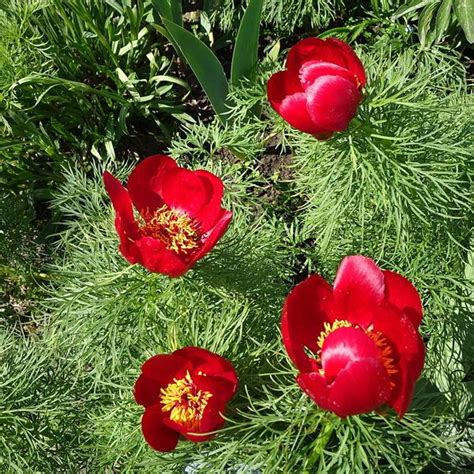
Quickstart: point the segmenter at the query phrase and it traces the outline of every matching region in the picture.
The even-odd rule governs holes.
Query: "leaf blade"
[[[231,71],[231,84],[236,85],[245,78],[249,78],[255,68],[257,61],[258,49],[259,41],[260,23],[263,5],[263,0],[250,0],[247,8],[241,22],[235,42],[232,60]]]
[[[474,3],[470,0],[455,0],[455,10],[456,16],[465,34],[466,38],[469,43],[474,43]]]
[[[224,123],[227,121],[225,113],[227,112],[226,101],[228,90],[228,82],[222,65],[210,48],[188,31],[173,22],[163,18],[163,22],[174,46],[182,55],[191,68],[211,103],[216,113]]]

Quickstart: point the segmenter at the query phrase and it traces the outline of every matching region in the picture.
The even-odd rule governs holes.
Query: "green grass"
[[[272,72],[283,69],[283,55],[275,62],[264,50],[256,86],[232,90],[232,128],[216,121],[191,124],[179,107],[188,90],[175,73],[173,59],[154,30],[150,2],[94,2],[75,0],[34,3],[2,1],[0,13],[0,125],[0,184],[3,190],[0,208],[0,279],[4,296],[0,303],[0,463],[7,472],[180,472],[192,462],[198,472],[342,472],[432,472],[435,466],[444,472],[468,469],[471,426],[467,420],[473,392],[472,243],[472,99],[458,54],[445,47],[422,51],[396,24],[373,34],[371,20],[387,19],[399,2],[383,1],[364,2],[357,11],[339,10],[353,26],[340,34],[365,37],[368,43],[358,49],[370,74],[365,99],[349,130],[323,143],[290,128],[270,109],[265,96],[265,82]],[[318,409],[294,382],[295,371],[283,349],[279,329],[281,306],[290,288],[309,272],[318,272],[331,282],[341,258],[358,252],[372,257],[384,268],[398,271],[412,280],[422,295],[425,313],[421,330],[427,344],[427,363],[408,414],[399,421],[392,412],[339,419]],[[205,168],[222,177],[225,184],[225,207],[234,211],[233,223],[217,247],[182,278],[170,279],[129,264],[119,255],[112,210],[100,176],[106,168],[125,181],[136,162],[138,143],[151,135],[155,147],[165,148],[187,168]],[[239,374],[239,390],[227,413],[228,423],[212,443],[194,444],[182,441],[174,452],[165,455],[150,450],[139,431],[142,408],[134,403],[132,391],[142,363],[151,355],[188,345],[199,345],[231,359]],[[286,36],[296,28],[323,28],[335,19],[331,1],[298,3],[280,0],[269,10],[267,23]],[[228,1],[220,27],[225,31],[228,12],[238,16]],[[177,119],[186,121],[178,136],[169,137]],[[268,161],[285,155],[285,161],[269,171]],[[238,160],[227,152],[230,147],[246,158]],[[370,22],[358,31],[357,20]],[[249,110],[262,110],[257,118]]]

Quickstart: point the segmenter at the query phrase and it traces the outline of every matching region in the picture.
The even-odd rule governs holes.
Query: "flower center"
[[[185,213],[168,207],[164,205],[153,212],[148,212],[142,217],[142,221],[139,225],[141,231],[144,236],[155,238],[163,243],[167,249],[179,254],[187,254],[198,248],[201,243],[201,236],[198,223]]]
[[[208,403],[208,400],[212,397],[212,393],[197,389],[188,371],[183,379],[175,379],[165,388],[161,389],[160,403],[163,404],[162,411],[170,413],[170,419],[179,424],[186,427],[190,430],[197,430],[203,415],[204,410]]]
[[[372,339],[379,350],[380,354],[380,359],[386,369],[389,377],[398,372],[393,355],[392,350],[387,340],[381,332],[374,332],[370,327],[364,330],[365,334]],[[320,361],[322,347],[326,339],[330,334],[338,329],[345,327],[359,327],[358,325],[354,325],[346,320],[336,320],[332,323],[324,322],[324,329],[320,334],[317,341],[318,347],[320,348],[318,352],[318,361]],[[321,368],[320,373],[325,373]]]

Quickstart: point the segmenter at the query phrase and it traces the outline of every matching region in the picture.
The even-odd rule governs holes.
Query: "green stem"
[[[313,442],[311,454],[310,454],[306,464],[307,468],[305,469],[304,474],[309,474],[311,468],[313,468],[320,458],[325,448],[331,437],[334,430],[339,423],[339,418],[335,417],[331,415],[327,419],[325,424],[321,430],[317,439]]]

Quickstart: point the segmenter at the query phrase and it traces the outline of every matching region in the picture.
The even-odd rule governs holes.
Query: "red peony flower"
[[[143,364],[141,374],[136,382],[134,390],[135,400],[146,408],[142,420],[142,432],[147,442],[153,449],[164,452],[171,451],[176,447],[180,435],[194,442],[201,442],[211,439],[214,435],[208,433],[219,429],[224,423],[223,413],[227,403],[234,395],[237,387],[237,375],[231,363],[219,355],[197,347],[187,347],[168,354],[153,356]]]
[[[339,39],[331,38],[324,40],[316,38],[308,38],[298,42],[290,49],[286,65],[287,69],[271,76],[267,85],[267,95],[272,106],[290,125],[319,139],[326,139],[332,136],[335,131],[344,131],[355,116],[361,99],[361,90],[366,83],[365,70],[360,60],[350,46]]]
[[[222,208],[223,183],[220,178],[209,172],[203,170],[191,171],[178,166],[172,158],[164,155],[154,155],[140,162],[130,175],[126,190],[117,179],[106,171],[103,176],[106,189],[111,198],[116,213],[115,226],[120,238],[120,251],[131,264],[138,263],[152,272],[157,272],[174,277],[180,276],[211,250],[226,230],[232,217],[232,213]]]
[[[333,288],[320,276],[312,275],[292,289],[285,302],[281,320],[283,341],[290,357],[299,370],[297,381],[301,388],[322,408],[333,412],[342,417],[369,412],[386,403],[395,409],[402,418],[412,399],[415,383],[421,373],[424,363],[424,345],[417,329],[422,319],[422,307],[420,297],[411,283],[401,275],[390,271],[382,271],[371,259],[361,256],[345,257],[338,270]]]

